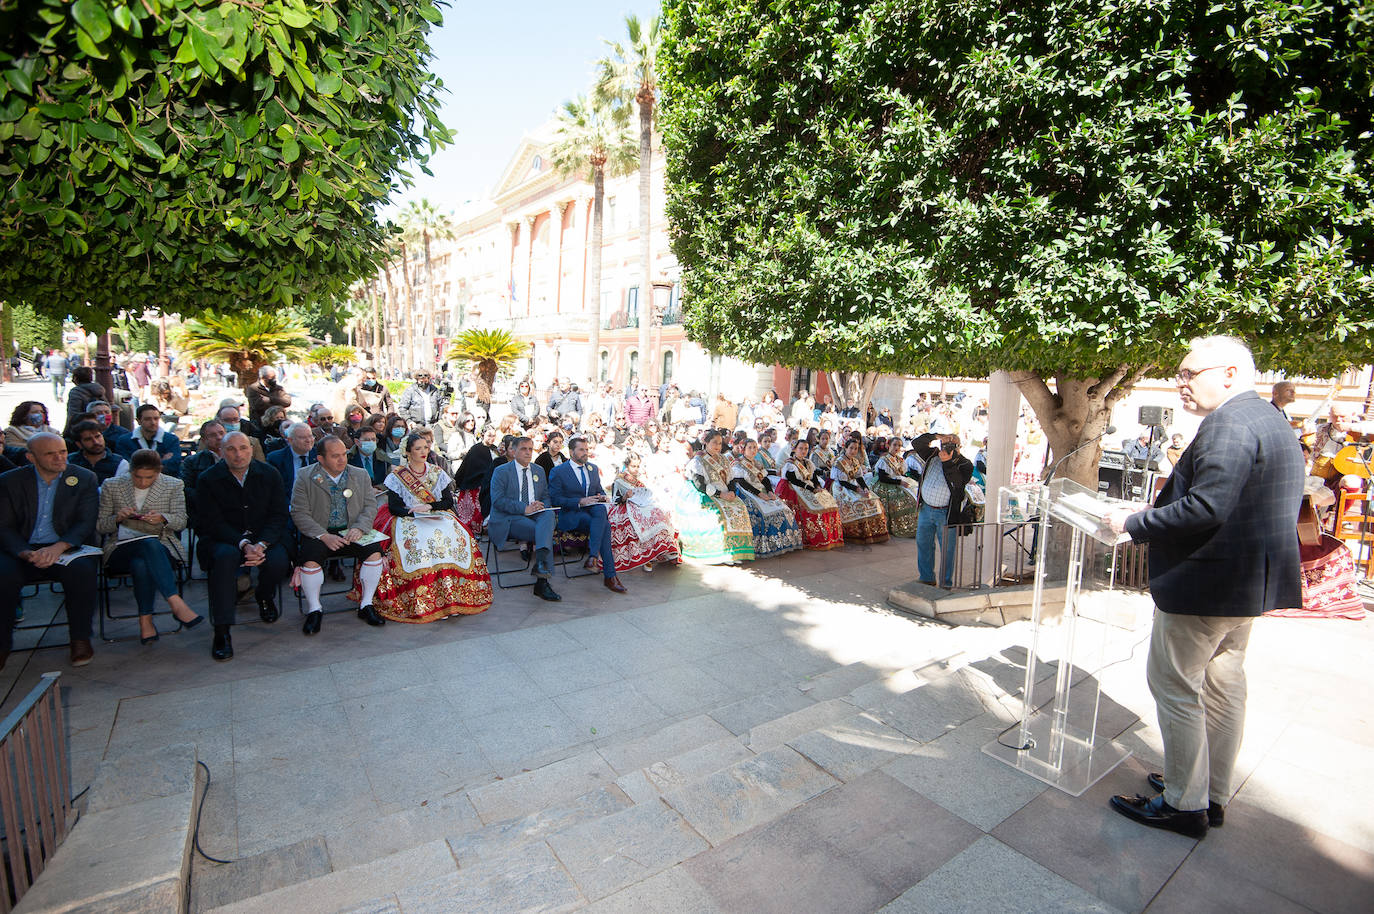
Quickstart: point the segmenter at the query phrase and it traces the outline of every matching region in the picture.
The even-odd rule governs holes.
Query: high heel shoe
[[[160,637],[160,633],[155,633],[150,636],[140,636],[141,645],[146,645],[158,641]]]
[[[201,615],[197,615],[195,618],[188,622],[185,622],[178,620],[178,628],[175,630],[178,632],[184,629],[189,630],[194,628],[205,621],[205,617]]]

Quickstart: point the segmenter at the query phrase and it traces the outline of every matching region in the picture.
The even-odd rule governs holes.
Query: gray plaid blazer
[[[1296,524],[1306,474],[1301,450],[1290,426],[1270,404],[1248,390],[1222,405],[1203,420],[1192,443],[1184,452],[1152,508],[1129,518],[1125,527],[1135,541],[1149,543],[1149,567],[1152,595],[1158,608],[1169,613],[1211,616],[1257,616],[1273,608],[1301,606],[1300,560]]]

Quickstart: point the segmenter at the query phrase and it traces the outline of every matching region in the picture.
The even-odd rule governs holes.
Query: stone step
[[[336,871],[212,909],[213,914],[333,914],[356,907],[391,892],[456,873],[457,863],[446,840],[438,839],[388,856]]]
[[[130,753],[102,762],[88,794],[86,810],[15,910],[19,914],[77,911],[181,911],[190,872],[192,828],[197,800],[204,785],[196,760],[196,746],[189,743]]]

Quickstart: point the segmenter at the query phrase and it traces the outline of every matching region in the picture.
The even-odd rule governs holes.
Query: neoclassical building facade
[[[555,137],[552,122],[523,137],[488,199],[464,205],[455,212],[456,238],[434,244],[431,253],[442,337],[466,326],[503,327],[532,344],[530,363],[522,368],[542,387],[558,375],[587,382],[593,313],[590,278],[593,187],[585,174],[563,176],[553,167],[548,153]],[[681,324],[680,267],[670,249],[664,212],[663,157],[657,150],[652,163],[649,226],[639,225],[638,173],[606,178],[604,194],[599,343],[596,364],[598,378],[623,387],[633,375],[658,383],[667,378],[704,391],[713,384],[734,391],[758,391],[773,383],[774,371],[726,358],[716,360],[686,338]],[[651,333],[651,357],[639,352],[639,321],[653,321],[655,307],[662,318]],[[640,242],[643,230],[651,236],[651,282],[646,290],[641,273]]]

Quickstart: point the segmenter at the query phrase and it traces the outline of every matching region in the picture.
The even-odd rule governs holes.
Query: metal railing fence
[[[40,682],[0,724],[0,824],[3,828],[0,861],[0,914],[6,914],[24,896],[67,835],[73,822],[69,760],[66,749],[63,713],[56,684],[61,673],[44,673]]]

